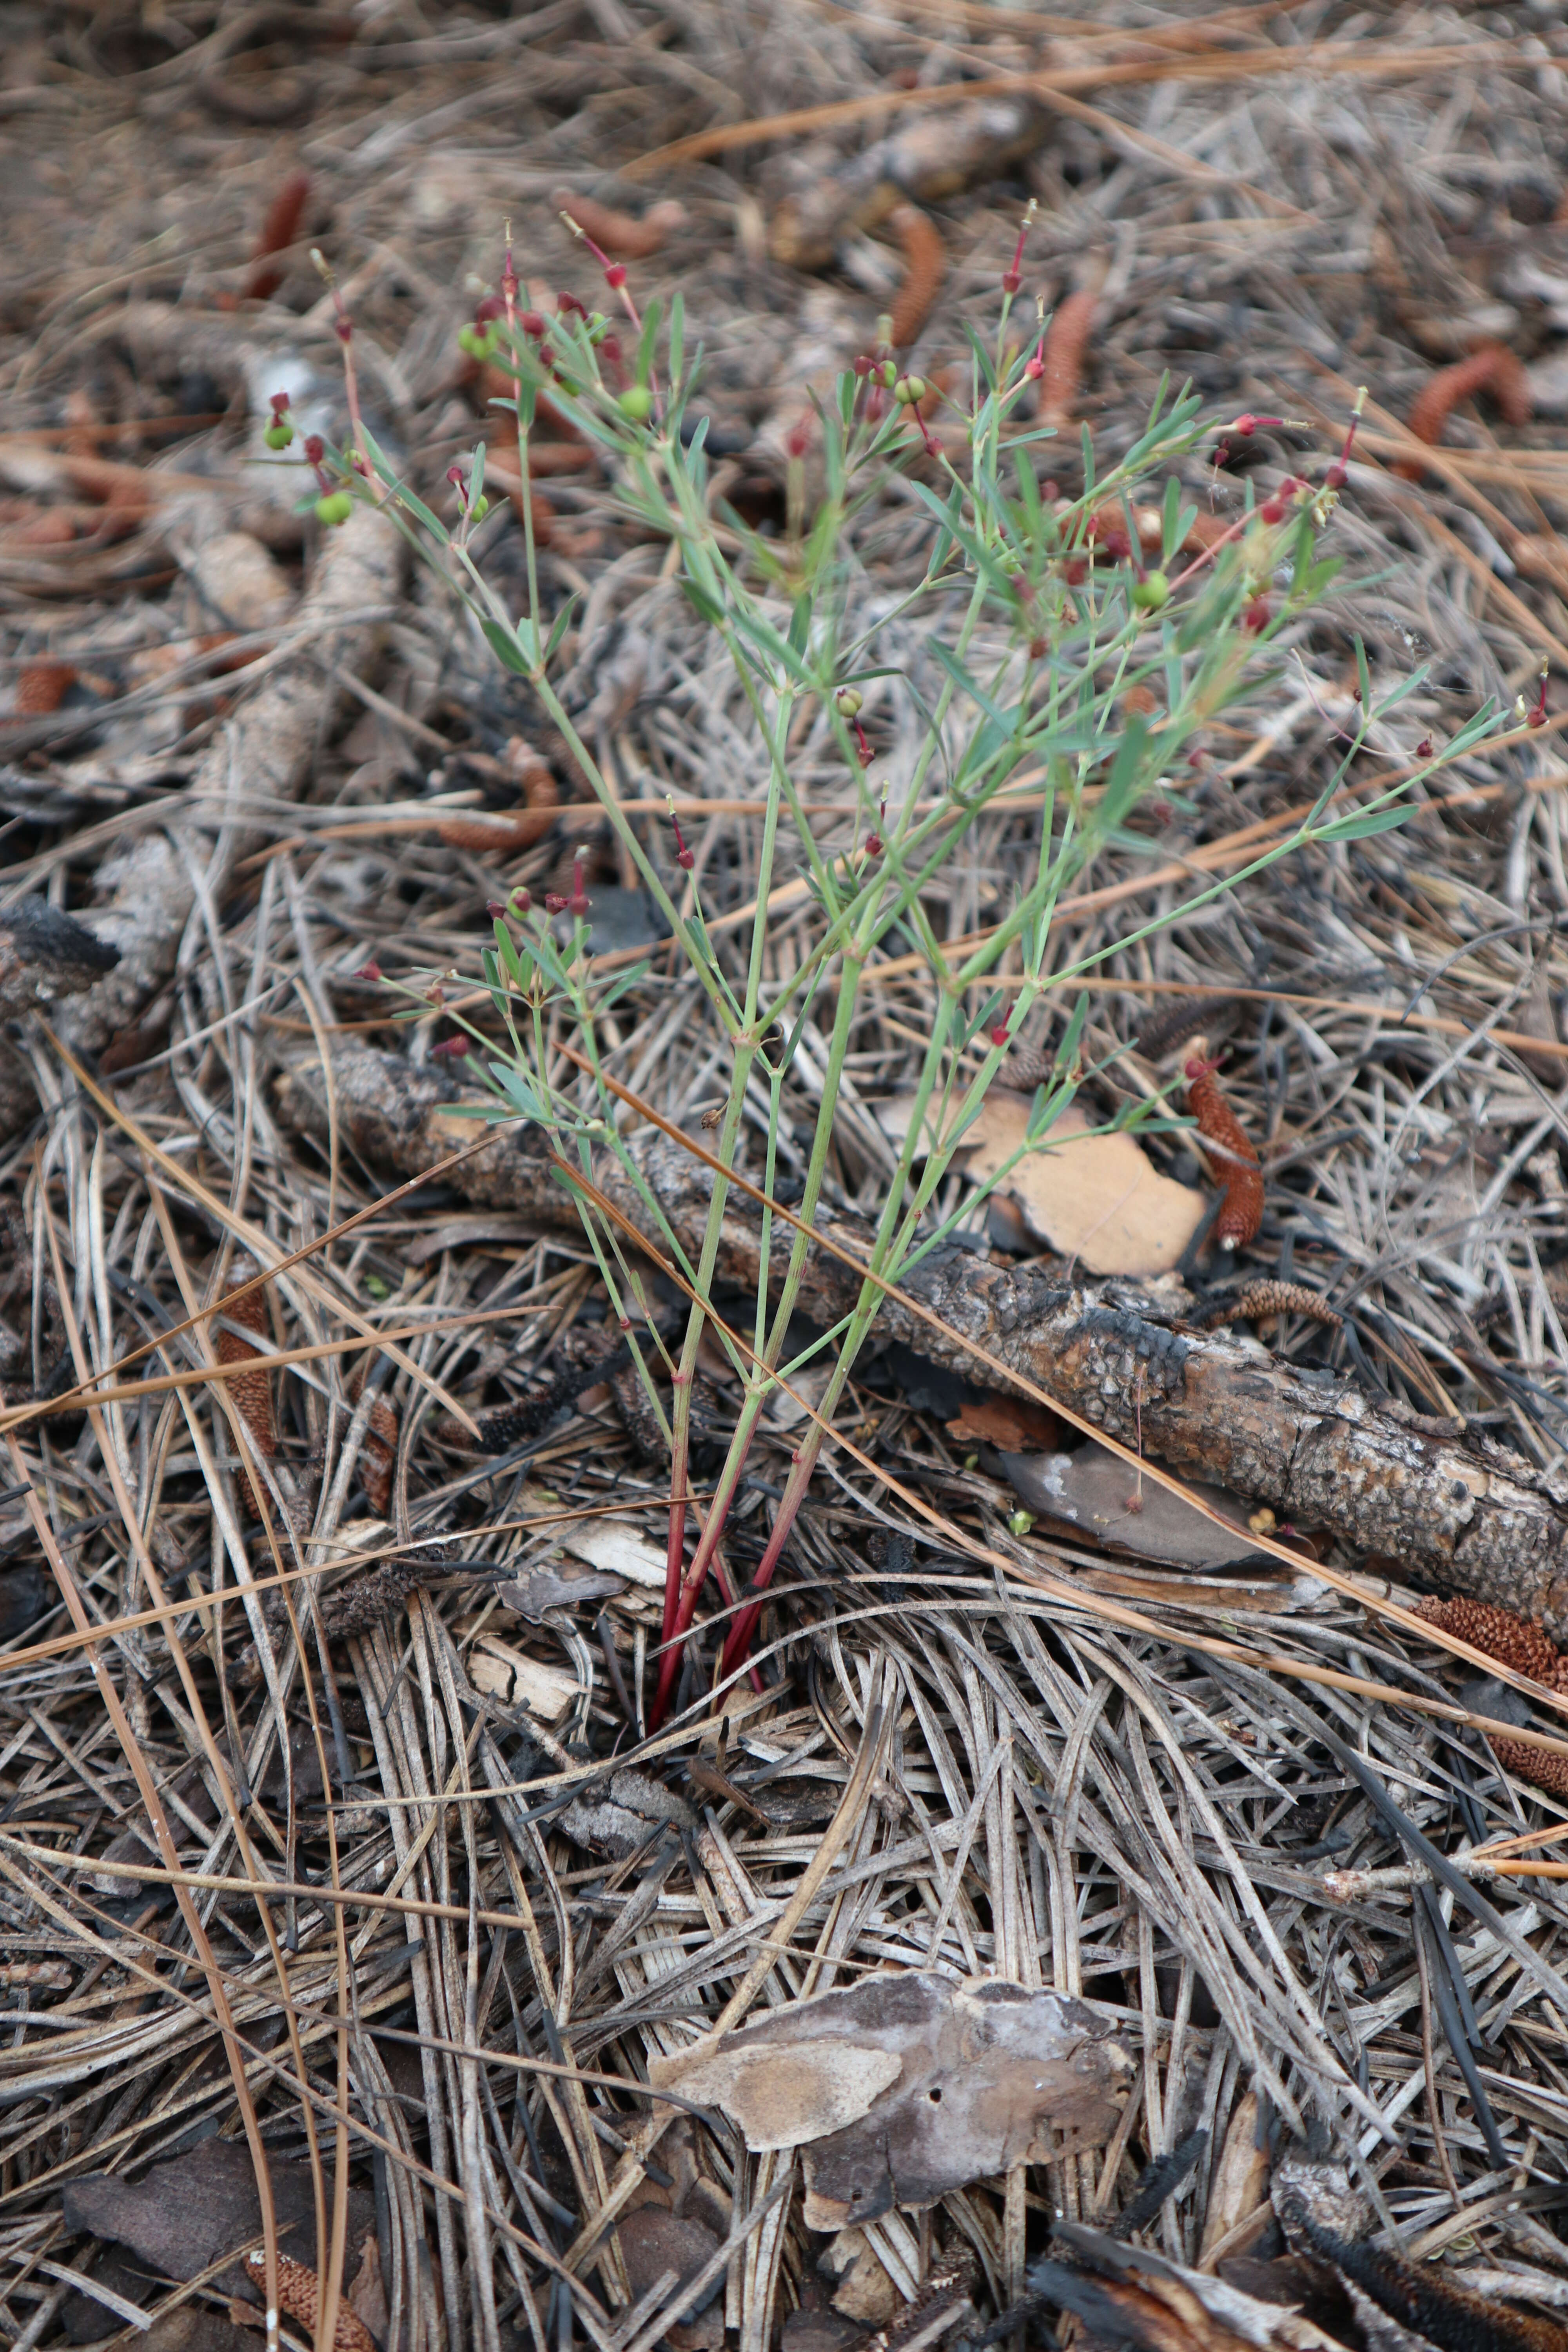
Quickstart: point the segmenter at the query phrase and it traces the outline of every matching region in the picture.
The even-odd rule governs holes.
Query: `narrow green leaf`
[[[496,622],[485,617],[480,617],[480,627],[489,644],[506,667],[521,677],[532,676],[532,667],[525,656],[514,635]]]

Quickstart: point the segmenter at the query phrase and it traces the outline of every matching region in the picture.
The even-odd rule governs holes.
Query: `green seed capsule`
[[[900,404],[910,404],[918,403],[925,397],[928,388],[925,379],[915,375],[900,378],[894,385],[895,397]]]
[[[487,496],[480,494],[472,503],[469,509],[469,520],[475,523],[483,519],[489,509],[490,501]]]
[[[850,687],[843,687],[838,689],[836,696],[837,708],[847,721],[858,717],[863,708],[864,698],[859,691]]]
[[[329,527],[338,526],[346,521],[353,510],[353,502],[351,494],[344,489],[321,495],[315,503],[314,511],[319,521]]]
[[[647,385],[636,384],[628,388],[620,394],[618,404],[622,415],[634,423],[645,422],[651,415],[653,404],[651,392]]]
[[[881,380],[885,387],[892,389],[898,379],[898,371],[896,363],[890,359],[882,363],[880,371]]]
[[[290,446],[294,436],[293,427],[286,422],[275,421],[265,429],[263,436],[266,446],[277,452],[286,449]]]
[[[1147,610],[1159,610],[1168,602],[1171,593],[1170,580],[1163,572],[1157,571],[1149,572],[1146,577],[1134,584],[1132,591],[1132,601],[1135,605]]]

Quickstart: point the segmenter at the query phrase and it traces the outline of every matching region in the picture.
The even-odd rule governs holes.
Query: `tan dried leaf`
[[[1092,1273],[1150,1276],[1174,1268],[1203,1218],[1204,1194],[1159,1173],[1136,1138],[1127,1133],[1091,1134],[1091,1120],[1071,1104],[1047,1131],[1047,1141],[1020,1162],[997,1190],[1012,1194],[1037,1238]],[[973,1146],[966,1171],[977,1182],[1002,1168],[1026,1140],[1031,1107],[1026,1097],[994,1088],[963,1141]]]

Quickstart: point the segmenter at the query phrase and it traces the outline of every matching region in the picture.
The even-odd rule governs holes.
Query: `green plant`
[[[644,975],[598,975],[585,947],[584,899],[498,908],[480,976],[498,1034],[464,1017],[450,1048],[469,1052],[488,1116],[539,1122],[577,1187],[584,1225],[622,1323],[635,1279],[616,1228],[595,1205],[595,1155],[616,1154],[685,1278],[692,1303],[672,1372],[672,1485],[657,1724],[670,1703],[681,1650],[767,1401],[805,1360],[783,1361],[868,970],[891,940],[929,974],[930,1026],[907,1133],[877,1226],[870,1272],[852,1314],[816,1344],[835,1355],[825,1396],[801,1438],[763,1559],[723,1647],[722,1672],[737,1668],[886,1281],[900,1281],[952,1228],[929,1215],[956,1148],[1035,1009],[1110,950],[1049,970],[1052,916],[1061,896],[1151,800],[1177,803],[1198,731],[1269,689],[1279,632],[1322,597],[1337,566],[1317,546],[1342,483],[1354,425],[1320,488],[1290,479],[1215,546],[1182,562],[1194,518],[1172,469],[1215,432],[1192,394],[1162,385],[1144,433],[1102,478],[1086,431],[1083,495],[1064,501],[1041,490],[1034,460],[1049,433],[1020,420],[1041,362],[1009,342],[1017,264],[1005,275],[994,342],[972,338],[971,398],[942,439],[928,415],[930,385],[900,374],[886,344],[864,357],[789,446],[786,534],[772,541],[711,504],[703,420],[683,433],[694,375],[680,301],[639,315],[622,264],[600,261],[635,341],[627,352],[611,319],[564,298],[555,317],[521,310],[510,246],[499,299],[489,297],[467,343],[513,376],[527,583],[527,609],[514,616],[485,579],[469,543],[484,502],[485,445],[452,477],[459,513],[449,525],[401,480],[355,413],[355,451],[327,457],[335,485],[382,504],[448,581],[503,666],[527,681],[593,786],[625,851],[658,906],[731,1051],[706,1232],[695,1257],[684,1254],[619,1135],[598,1042],[602,1020]],[[681,588],[730,657],[752,713],[763,814],[755,919],[737,950],[716,948],[694,886],[678,898],[574,729],[552,675],[574,608],[543,609],[529,492],[530,439],[543,394],[613,467],[628,515],[676,548]],[[826,999],[833,1005],[819,1109],[782,1277],[760,1285],[749,1341],[713,1325],[741,1382],[742,1409],[706,1513],[689,1496],[689,1405],[746,1090],[758,1078],[773,1109],[763,1187],[773,1201],[783,1088],[805,1028]],[[921,616],[943,683],[921,715],[923,747],[896,802],[873,786],[862,710],[872,680],[889,677],[857,615],[856,530],[895,474],[926,461],[909,487],[927,519],[929,560],[899,611]],[[1038,843],[1000,920],[963,953],[943,948],[921,901],[959,845],[1026,768],[1040,784]],[[1367,731],[1419,683],[1419,673],[1373,707],[1363,655],[1360,728],[1305,820],[1241,871],[1247,875],[1307,844],[1347,841],[1400,822],[1406,779],[1345,810],[1335,802]],[[789,751],[806,704],[826,727],[856,789],[858,840],[846,854],[825,855],[801,802]],[[784,988],[764,991],[768,901],[788,842],[817,908],[814,946]],[[1079,1084],[1085,996],[1077,995],[1016,1160],[1038,1144]],[[546,1029],[573,1024],[598,1108],[587,1112],[551,1088]],[[1484,711],[1415,776],[1474,746],[1489,724]],[[1133,509],[1153,485],[1160,499],[1157,533]],[[1236,886],[1236,873],[1193,894],[1181,914]],[[764,1205],[762,1265],[772,1261],[776,1220]],[[1151,698],[1164,708],[1159,723],[1129,709]],[[676,866],[694,863],[676,821]],[[1160,1102],[1133,1116],[1172,1118]]]

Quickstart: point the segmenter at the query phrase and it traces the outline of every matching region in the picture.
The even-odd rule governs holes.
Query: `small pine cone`
[[[1568,1657],[1559,1652],[1542,1629],[1495,1605],[1463,1596],[1447,1600],[1425,1599],[1414,1612],[1425,1621],[1465,1641],[1489,1657],[1554,1690],[1568,1692]],[[1492,1749],[1502,1769],[1560,1800],[1568,1802],[1568,1756],[1500,1735],[1490,1735]]]
[[[277,1456],[277,1442],[268,1371],[262,1351],[247,1344],[238,1332],[221,1328],[216,1336],[216,1355],[220,1365],[255,1362],[256,1370],[239,1374],[225,1384],[259,1456],[269,1461]],[[265,1338],[268,1336],[264,1286],[258,1286],[238,1299],[226,1296],[216,1307],[227,1319]],[[268,1501],[242,1465],[238,1474],[239,1492],[258,1521],[270,1516]],[[259,1270],[253,1258],[240,1254],[232,1262],[231,1277],[237,1286],[252,1280]]]
[[[299,2324],[314,2339],[321,2302],[321,2284],[316,2271],[285,2253],[278,2253],[279,2311]],[[344,2300],[340,2302],[332,2341],[332,2352],[377,2352],[374,2336]],[[266,2263],[264,2252],[258,2248],[245,2258],[245,2268],[251,2285],[265,2294]]]
[[[1274,1279],[1248,1284],[1234,1297],[1217,1307],[1205,1318],[1205,1328],[1211,1328],[1232,1319],[1262,1319],[1293,1312],[1330,1328],[1341,1328],[1343,1318],[1316,1293],[1301,1285]]]
[[[1215,1228],[1216,1241],[1226,1250],[1247,1245],[1255,1239],[1261,1225],[1265,1195],[1264,1181],[1255,1149],[1222,1093],[1212,1066],[1192,1060],[1186,1066],[1188,1105],[1196,1118],[1200,1137],[1209,1151],[1221,1189],[1221,1203]]]
[[[1559,1676],[1568,1664],[1543,1629],[1496,1605],[1462,1596],[1444,1600],[1432,1597],[1422,1601],[1415,1612],[1423,1620],[1464,1641],[1482,1654],[1551,1688],[1559,1688]]]
[[[1242,1000],[1220,993],[1187,998],[1154,1011],[1142,1024],[1133,1042],[1137,1051],[1146,1061],[1156,1062],[1199,1034],[1216,1045],[1234,1030],[1242,1015]]]

